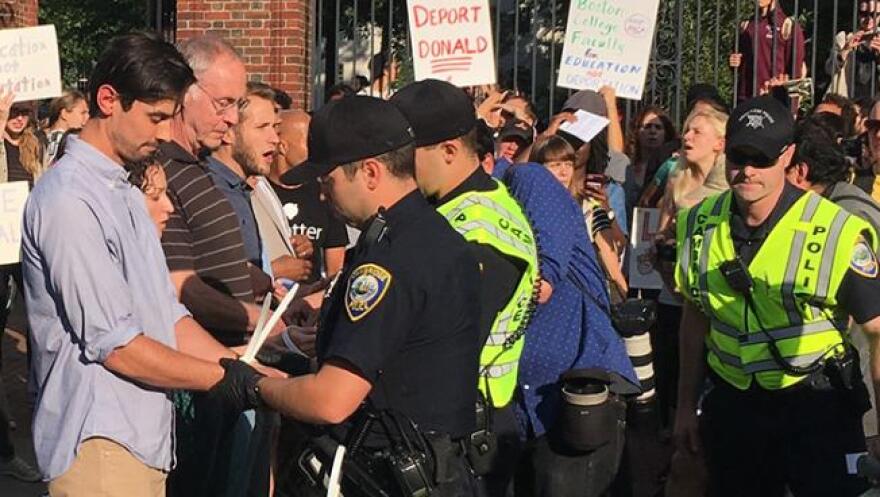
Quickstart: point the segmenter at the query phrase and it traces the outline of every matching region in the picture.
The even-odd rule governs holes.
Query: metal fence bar
[[[549,92],[548,121],[555,111],[555,103],[556,73],[556,38],[557,20],[556,16],[557,0],[551,0],[551,38],[549,84],[548,83]]]
[[[531,78],[531,95],[533,99],[537,94],[537,63],[538,41],[538,2],[533,1],[532,15],[530,20],[532,36],[532,47],[531,49],[532,53]]]
[[[520,16],[519,1],[514,1],[514,39],[513,62],[513,89],[515,93],[519,91],[518,73],[519,67],[519,49],[520,27]]]
[[[338,55],[341,37],[340,36],[341,3],[341,0],[335,0],[335,10],[334,12],[335,18],[334,22],[335,26],[335,50],[333,54],[334,80],[333,78],[334,83],[340,79],[340,67]]]
[[[715,29],[714,52],[713,67],[714,65],[714,86],[717,88],[719,84],[720,64],[719,66],[720,52],[720,42],[721,22],[721,18],[720,14],[721,10],[721,0],[716,0],[715,7]]]
[[[811,74],[815,75],[816,63],[817,59],[818,39],[818,0],[814,0],[813,5],[813,26],[812,39],[811,70],[812,70]]]
[[[856,56],[855,54],[856,50],[853,50],[853,62],[850,67],[851,81],[853,81],[853,88],[849,88],[850,95],[855,95],[856,77]],[[858,30],[858,1],[853,1],[852,31],[855,32]]]
[[[760,7],[758,1],[755,1],[754,18],[752,29],[753,33],[752,40],[752,62],[753,66],[752,71],[752,96],[757,95],[758,77],[759,36],[760,14]]]
[[[369,39],[370,47],[370,91],[369,89],[370,96],[374,96],[374,84],[376,76],[376,69],[373,65],[378,60],[375,56],[375,27],[376,21],[375,12],[376,2],[371,0],[370,9],[370,35]],[[384,74],[384,65],[379,73],[380,85],[383,81],[382,77]]]
[[[501,20],[501,0],[495,0],[495,56],[497,76],[497,80],[500,84],[501,76],[501,68],[499,63],[500,57],[500,49],[501,41],[500,43]]]
[[[676,66],[678,74],[682,74],[683,62],[682,58],[684,31],[682,24],[679,22],[676,44]],[[682,88],[683,82],[681,77],[676,78],[676,84],[674,108],[674,119],[678,122],[681,118],[681,104]],[[684,16],[684,0],[677,0],[678,14],[678,19],[681,20]]]
[[[802,68],[796,67],[797,63],[798,53],[798,44],[793,42],[792,45],[792,51],[791,74],[792,78],[797,78],[801,76],[801,72]],[[792,18],[798,23],[797,25],[799,26],[798,16],[799,12],[799,1],[795,0],[792,14]],[[792,39],[795,40],[795,30],[793,30],[792,35]],[[814,74],[812,71],[810,74]]]
[[[740,28],[739,24],[740,12],[740,0],[734,0],[735,8],[735,19],[736,23],[734,27],[734,53],[740,53]],[[742,61],[739,67],[734,69],[732,77],[733,79],[733,85],[732,108],[736,105],[738,99],[739,89],[739,77],[740,69],[742,66]]]
[[[358,29],[358,0],[352,0],[353,6],[352,38],[352,80],[356,80],[358,75],[357,67],[358,57],[359,34]]]
[[[392,67],[395,63],[393,42],[394,38],[393,33],[393,14],[394,0],[388,0],[388,27],[387,32],[382,35],[388,38],[387,47],[388,52],[386,59],[387,63]],[[387,93],[387,89],[383,87],[383,91]],[[388,84],[390,85],[390,80]]]
[[[696,43],[694,52],[695,54],[694,77],[693,81],[698,82],[700,78],[700,59],[702,47],[702,25],[701,21],[702,17],[702,0],[696,0],[696,20],[695,24],[696,32]]]

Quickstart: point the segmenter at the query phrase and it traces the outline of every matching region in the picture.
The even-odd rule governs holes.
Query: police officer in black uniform
[[[285,181],[299,182],[308,174],[320,177],[325,191],[338,213],[351,225],[363,230],[357,245],[346,253],[346,264],[323,307],[318,332],[318,371],[288,380],[263,378],[257,388],[265,402],[285,415],[316,425],[335,425],[313,440],[313,448],[325,471],[330,467],[328,455],[336,444],[345,444],[348,452],[343,468],[342,490],[345,495],[413,496],[429,485],[435,495],[471,496],[473,486],[463,458],[461,439],[473,431],[480,340],[479,267],[465,242],[425,200],[414,182],[414,147],[411,126],[394,106],[377,98],[356,96],[328,104],[314,115],[309,130],[309,161],[295,169]],[[306,454],[301,465],[308,472],[317,468]],[[324,476],[318,472],[313,478],[320,483]]]

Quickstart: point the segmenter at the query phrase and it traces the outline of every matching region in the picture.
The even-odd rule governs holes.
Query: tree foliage
[[[148,6],[150,2],[142,0],[39,0],[39,20],[41,24],[54,24],[57,31],[62,69],[62,76],[66,85],[75,86],[78,79],[87,77],[104,46],[115,35],[149,28]]]

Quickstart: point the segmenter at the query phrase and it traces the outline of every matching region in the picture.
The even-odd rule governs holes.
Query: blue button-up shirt
[[[252,189],[246,181],[224,164],[210,156],[207,160],[208,171],[214,183],[229,201],[239,220],[247,260],[257,267],[264,268],[262,250],[258,227],[251,203],[251,195]]]
[[[520,203],[536,234],[541,277],[553,286],[553,293],[548,302],[537,307],[525,334],[525,346],[520,360],[518,382],[520,394],[516,409],[525,435],[539,436],[551,427],[557,416],[560,400],[558,381],[560,374],[571,369],[598,368],[609,372],[616,381],[615,390],[620,393],[638,392],[638,382],[621,338],[613,327],[609,315],[609,302],[604,275],[588,236],[584,219],[576,202],[546,168],[537,164],[523,164],[509,167],[504,179],[512,194]]]
[[[127,448],[139,460],[150,467],[168,471],[173,463],[173,406],[164,390],[148,388],[114,374],[102,364],[112,352],[141,334],[176,349],[174,326],[188,311],[179,303],[169,275],[156,227],[147,211],[143,194],[127,182],[127,171],[87,143],[71,135],[65,155],[37,183],[26,204],[22,237],[22,265],[33,355],[32,365],[38,393],[33,422],[33,435],[38,463],[44,477],[51,480],[63,474],[72,464],[79,444],[90,437],[105,437]]]

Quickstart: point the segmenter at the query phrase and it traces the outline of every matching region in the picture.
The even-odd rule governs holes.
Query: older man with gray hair
[[[220,342],[232,347],[244,344],[255,328],[259,315],[254,295],[271,289],[271,279],[247,260],[238,218],[231,204],[209,176],[207,164],[199,158],[220,147],[222,138],[239,120],[239,106],[246,93],[246,69],[241,57],[231,45],[217,36],[205,35],[184,41],[178,48],[193,70],[196,80],[186,92],[181,110],[172,121],[172,139],[161,147],[162,162],[166,165],[168,193],[174,207],[162,239],[167,264],[179,299],[199,322]],[[259,412],[255,422],[253,412],[246,421],[203,394],[192,393],[191,412],[178,421],[180,464],[170,480],[172,494],[184,496],[243,495],[248,485],[257,494],[268,495],[268,449],[252,450],[248,447],[267,435]],[[234,460],[239,454],[259,454],[245,461]],[[180,394],[181,401],[189,407],[189,394]]]

